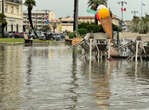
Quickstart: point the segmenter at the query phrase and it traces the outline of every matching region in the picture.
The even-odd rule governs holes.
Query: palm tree
[[[38,37],[38,36],[34,28],[32,20],[32,10],[35,5],[36,7],[36,3],[35,0],[25,0],[24,5],[27,6],[28,10],[28,19],[30,23],[30,25],[35,35]]]
[[[78,24],[78,6],[79,0],[74,0],[74,17],[73,30],[75,32],[75,36],[77,36]]]
[[[107,6],[107,0],[89,0],[88,3],[88,7],[91,8],[91,9],[96,11],[97,9],[98,5],[102,4],[106,6]],[[98,20],[96,19],[96,15],[95,17],[95,24],[98,24]]]

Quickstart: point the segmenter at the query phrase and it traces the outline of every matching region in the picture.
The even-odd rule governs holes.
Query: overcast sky
[[[36,0],[36,7],[33,9],[46,9],[53,10],[56,14],[57,18],[61,17],[72,16],[73,16],[74,4],[74,0]],[[125,6],[127,10],[128,11],[124,12],[124,20],[132,19],[133,13],[132,15],[131,11],[134,10],[138,11],[138,14],[136,15],[140,16],[141,11],[141,0],[125,0],[127,1],[127,5],[125,5]],[[121,6],[117,3],[122,0],[108,0],[108,7],[110,7],[110,9],[111,9],[113,13],[119,17],[121,17],[121,12],[120,10]],[[92,14],[87,13],[86,10],[88,6],[87,2],[89,1],[87,0],[79,0],[79,16],[87,16]],[[148,13],[149,15],[149,4],[148,0],[142,0],[144,4],[147,4],[144,6],[142,6],[143,8],[143,12],[145,16],[145,13]],[[25,11],[25,8],[24,9]]]

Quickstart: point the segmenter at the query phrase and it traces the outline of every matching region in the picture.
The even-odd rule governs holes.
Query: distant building
[[[6,17],[7,22],[7,26],[5,27],[5,31],[9,32],[10,31],[21,32],[23,31],[22,26],[23,28],[23,14],[22,9],[23,3],[22,5],[22,0],[3,0],[5,1],[4,4],[4,13]],[[0,13],[2,12],[2,8],[1,10],[2,4],[2,0],[0,0]]]
[[[60,21],[62,26],[62,30],[63,32],[66,31],[72,32],[73,30],[73,17],[65,17],[63,18],[59,18],[59,22]],[[78,23],[94,23],[95,19],[95,17],[93,16],[79,16],[78,19]],[[112,21],[112,23],[118,26],[119,26],[120,19],[119,19],[116,17],[114,17]]]
[[[78,22],[81,23],[94,23],[95,19],[95,17],[93,16],[79,16],[78,18]]]
[[[60,24],[61,22],[62,32],[66,31],[71,32],[73,31],[73,18],[71,17],[66,17],[62,18],[59,18]]]
[[[73,30],[73,17],[65,17],[63,18],[59,18],[59,22],[60,21],[62,26],[62,30],[63,32],[66,31],[72,32]],[[79,16],[78,19],[78,23],[88,23],[86,22],[90,23],[94,23],[94,17],[92,16]]]
[[[33,10],[32,13],[32,18],[33,24],[35,28],[40,29],[45,25],[52,24],[50,23],[56,22],[56,15],[53,11],[49,10]],[[30,24],[29,23],[28,16],[28,12],[26,11],[24,11],[23,16],[24,22],[23,20],[24,24],[24,27],[28,27]]]

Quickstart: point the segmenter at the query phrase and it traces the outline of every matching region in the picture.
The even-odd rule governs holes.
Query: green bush
[[[74,38],[75,36],[75,32],[69,32],[68,34],[69,38]]]
[[[84,28],[88,29],[87,28],[89,24],[90,23],[82,23],[78,25],[78,29]]]
[[[84,35],[88,33],[88,30],[85,28],[80,28],[79,30],[78,28],[78,32],[80,35]]]
[[[87,28],[88,28],[88,32],[89,32],[92,33],[90,32],[96,33],[94,32],[99,32],[100,28],[99,25],[93,24],[89,24]]]
[[[78,32],[81,36],[82,32],[83,31],[83,33],[87,32],[85,33],[89,33],[94,32],[92,33],[100,32],[104,32],[104,31],[101,24],[97,25],[93,23],[89,24],[90,23],[82,23],[78,25]],[[121,31],[121,28],[119,26],[112,24],[113,30],[114,31]],[[80,29],[81,29],[81,33],[80,34]],[[87,30],[85,31],[85,28]],[[83,30],[82,29],[84,29],[84,30]]]

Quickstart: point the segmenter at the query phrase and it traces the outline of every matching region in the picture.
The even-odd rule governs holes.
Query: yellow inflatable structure
[[[110,10],[104,6],[100,6],[102,7],[97,11],[96,15],[97,14],[96,16],[97,18],[100,22],[105,32],[105,33],[109,35],[112,42],[113,37],[112,34],[112,18],[110,14]]]
[[[110,17],[110,13],[109,9],[105,8],[100,9],[98,12],[99,17],[100,15],[100,19],[104,19]]]

